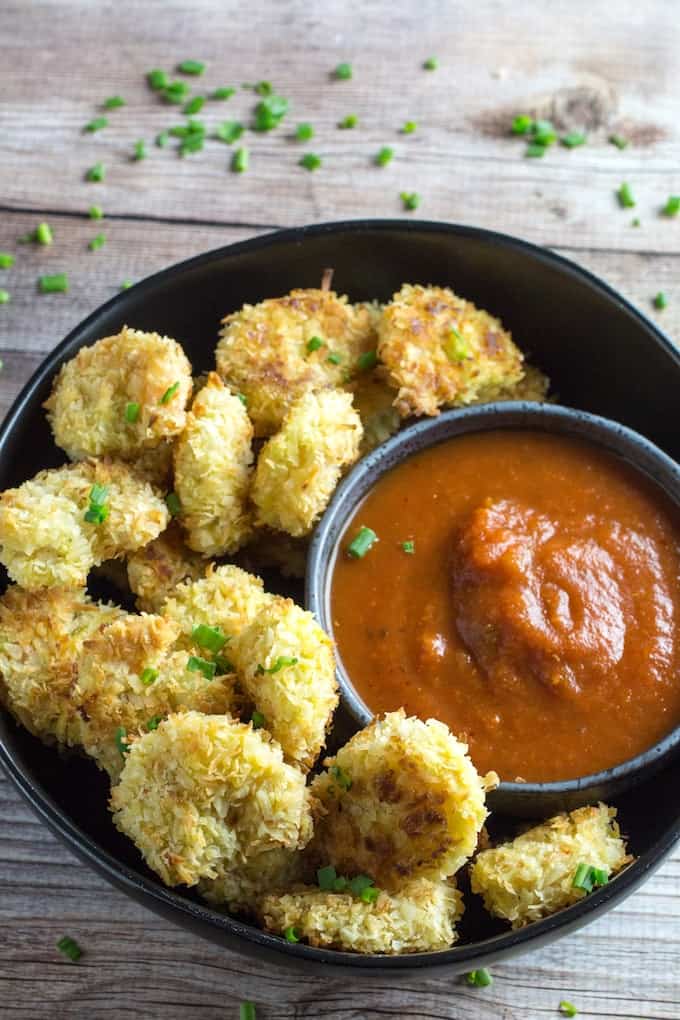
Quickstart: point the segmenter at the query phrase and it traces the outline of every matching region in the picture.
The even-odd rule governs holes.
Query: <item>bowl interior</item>
[[[207,254],[154,276],[113,299],[82,323],[48,359],[19,398],[0,431],[0,490],[21,482],[39,470],[64,460],[54,445],[41,407],[58,367],[81,347],[126,325],[168,333],[183,343],[196,372],[211,367],[220,317],[244,304],[302,286],[318,286],[324,267],[335,267],[335,287],[355,299],[386,299],[405,281],[448,285],[501,317],[519,344],[551,376],[562,403],[609,416],[640,431],[674,456],[680,456],[680,434],[675,426],[680,372],[680,357],[654,326],[600,282],[571,264],[522,242],[470,228],[412,222],[367,221],[287,231]],[[168,890],[147,870],[133,846],[116,832],[108,817],[106,782],[92,764],[78,758],[64,759],[38,742],[3,713],[0,717],[0,755],[25,794],[72,846],[147,905],[217,941],[245,951],[269,955],[269,960],[322,968],[334,964],[361,970],[409,971],[433,965],[465,971],[579,926],[636,886],[673,843],[680,830],[676,793],[680,779],[679,763],[619,801],[623,826],[640,860],[608,886],[560,914],[518,932],[508,932],[473,905],[465,915],[462,944],[445,952],[408,958],[360,957],[285,943],[206,908],[191,892]],[[336,730],[347,724],[340,715]]]

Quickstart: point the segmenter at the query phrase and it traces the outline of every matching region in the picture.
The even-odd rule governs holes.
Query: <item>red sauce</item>
[[[341,659],[358,693],[375,713],[404,706],[408,714],[441,719],[469,743],[471,756],[480,770],[495,769],[504,780],[548,781],[572,778],[604,769],[646,750],[680,722],[680,535],[677,512],[659,491],[622,463],[590,444],[546,433],[500,431],[454,439],[411,457],[381,479],[350,522],[342,542],[343,550],[362,524],[373,529],[380,539],[361,560],[339,555],[334,571],[332,595],[333,630]],[[416,545],[412,556],[402,548],[410,540]]]

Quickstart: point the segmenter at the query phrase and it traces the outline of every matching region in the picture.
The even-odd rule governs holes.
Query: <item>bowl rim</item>
[[[279,937],[197,903],[121,862],[78,826],[39,782],[32,779],[23,761],[14,756],[0,734],[0,761],[21,794],[37,813],[71,850],[134,898],[166,916],[180,914],[207,938],[210,928],[233,936],[232,949],[241,941],[245,951],[269,950],[269,958],[284,965],[294,958],[339,974],[345,968],[357,975],[363,972],[441,972],[443,968],[463,970],[466,965],[488,963],[533,945],[541,945],[594,919],[628,895],[659,866],[680,838],[680,814],[639,857],[612,881],[565,909],[522,929],[505,931],[485,939],[434,952],[395,956],[357,954],[286,943]],[[81,321],[50,351],[18,394],[0,426],[0,458],[4,456],[10,436],[45,383],[55,375],[61,364],[86,342],[81,337],[119,305],[123,306],[131,296],[143,297],[161,284],[197,269],[246,253],[266,251],[269,247],[304,243],[306,237],[381,232],[438,234],[473,239],[510,250],[580,281],[630,317],[680,367],[680,351],[654,321],[591,271],[561,255],[515,236],[479,227],[440,221],[381,218],[331,221],[268,232],[249,239],[215,248],[164,268],[122,292],[116,294]]]

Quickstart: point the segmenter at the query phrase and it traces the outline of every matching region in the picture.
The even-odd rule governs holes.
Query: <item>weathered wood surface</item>
[[[674,4],[620,0],[605,6],[579,0],[543,5],[486,0],[472,4],[368,0],[359,7],[334,0],[315,6],[296,0],[243,4],[213,0],[106,3],[4,0],[0,28],[0,250],[17,252],[16,267],[0,273],[0,286],[12,292],[12,303],[0,307],[0,414],[4,411],[46,352],[127,278],[136,280],[182,258],[279,226],[362,216],[402,216],[398,192],[417,189],[423,199],[418,215],[493,227],[552,247],[604,277],[648,313],[654,293],[666,290],[670,307],[655,315],[672,337],[680,339],[680,223],[657,215],[668,194],[680,192],[680,134],[677,129],[680,71],[680,24]],[[264,1020],[411,1017],[426,1020],[508,1020],[556,1016],[560,998],[573,1000],[583,1017],[676,1020],[680,1015],[680,851],[636,894],[607,917],[551,947],[495,968],[493,988],[479,991],[440,978],[389,986],[383,980],[356,987],[266,968],[197,940],[143,910],[107,885],[62,848],[0,777],[0,1016],[25,1018],[236,1018],[239,1000],[253,997]],[[228,172],[229,148],[216,142],[186,160],[149,144],[149,157],[138,165],[128,159],[135,141],[182,120],[177,108],[164,106],[147,90],[142,74],[153,66],[169,68],[187,56],[206,60],[210,68],[195,90],[268,78],[294,103],[292,112],[277,133],[247,136],[252,166],[244,176]],[[565,127],[589,128],[590,145],[576,150],[555,149],[543,160],[523,160],[523,144],[506,137],[508,118],[523,110],[554,114]],[[209,123],[250,114],[253,93],[242,91],[225,104],[210,104],[200,115]],[[123,94],[129,106],[109,114],[110,126],[94,137],[80,132],[106,95]],[[72,286],[69,295],[38,296],[37,275],[67,270]],[[77,966],[60,960],[52,947],[64,932],[76,936],[88,952]],[[45,218],[54,228],[52,247],[17,246],[14,240]],[[619,210],[613,192],[627,179],[639,200],[635,210]],[[312,121],[318,135],[308,146],[289,140],[292,124]],[[107,180],[98,186],[84,182],[82,173],[98,159],[107,164]],[[395,161],[383,171],[371,165],[371,157],[382,144],[395,147]],[[312,175],[296,165],[307,148],[323,156],[324,167]],[[352,82],[332,82],[328,72],[345,58],[355,66]],[[633,144],[621,152],[606,143],[612,130],[629,135]],[[347,112],[359,115],[360,128],[339,132],[335,125]],[[92,203],[103,205],[108,218],[100,225],[86,219]],[[89,253],[86,243],[101,229],[108,235],[105,248]],[[419,65],[431,53],[440,59],[440,70],[426,74]],[[397,133],[406,118],[420,125],[411,137]]]

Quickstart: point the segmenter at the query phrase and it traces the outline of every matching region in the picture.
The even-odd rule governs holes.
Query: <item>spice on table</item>
[[[622,208],[631,208],[635,206],[636,202],[632,193],[630,186],[627,182],[623,182],[616,193],[619,203]]]
[[[0,305],[4,305],[9,303],[11,299],[10,293],[5,289],[0,289]]]
[[[240,1004],[239,1011],[239,1020],[256,1020],[256,1009],[254,1003],[250,1001],[245,1001]]]
[[[15,256],[9,253],[0,252],[0,269],[8,269],[12,267],[15,262]]]
[[[102,182],[105,177],[105,170],[104,166],[100,161],[91,167],[86,173],[86,179],[91,182]]]
[[[313,153],[306,153],[299,161],[299,165],[300,165],[309,171],[314,171],[321,167],[322,161],[318,155]]]
[[[175,81],[170,83],[164,88],[162,93],[165,100],[170,103],[179,104],[184,102],[189,91],[188,85],[182,81]]]
[[[665,293],[660,291],[655,296],[653,300],[654,307],[657,309],[662,310],[666,308],[668,303]]]
[[[210,99],[215,100],[226,100],[235,94],[237,90],[232,87],[219,87],[210,94]]]
[[[404,210],[411,211],[417,209],[420,203],[420,197],[418,193],[414,192],[401,192],[400,195]]]
[[[94,133],[108,126],[108,119],[103,116],[94,119],[86,124],[83,130],[89,133]]]
[[[311,140],[314,136],[314,129],[311,124],[304,122],[298,124],[296,128],[295,136],[298,141],[306,141]]]
[[[56,945],[60,952],[69,958],[72,962],[76,962],[82,955],[82,950],[76,941],[67,935],[57,941]]]
[[[177,71],[184,74],[196,76],[202,75],[204,73],[206,66],[203,62],[191,59],[188,59],[181,62],[177,67]]]
[[[357,559],[363,558],[378,539],[376,534],[370,527],[362,526],[347,548],[347,555],[352,558]]]
[[[245,172],[248,168],[249,164],[249,150],[245,147],[239,147],[234,153],[231,164],[232,171],[239,173]]]
[[[571,149],[585,144],[587,140],[587,136],[583,132],[574,131],[560,137],[560,141],[563,146]]]
[[[39,276],[38,285],[41,293],[64,293],[68,292],[69,287],[67,274],[63,273]]]
[[[272,94],[262,98],[255,108],[255,119],[253,125],[254,130],[260,132],[267,132],[277,127],[285,115],[288,111],[290,105],[287,99],[276,94]]]
[[[353,114],[349,114],[339,121],[337,126],[341,129],[350,129],[355,128],[358,124],[358,119],[357,115]]]
[[[115,109],[125,106],[126,104],[125,100],[121,96],[115,95],[117,96],[112,96],[106,99],[103,104],[103,107],[108,110]]]
[[[34,238],[37,243],[44,245],[50,245],[53,241],[53,234],[51,228],[46,222],[42,222],[37,226],[35,233]]]
[[[89,208],[88,213],[89,218],[95,220],[101,220],[104,215],[103,211],[101,207],[97,205],[94,205]]]
[[[190,116],[200,112],[205,103],[205,97],[201,96],[194,96],[184,105],[182,112],[186,115]]]
[[[352,64],[346,62],[342,62],[336,66],[332,76],[339,80],[348,80],[352,78],[353,74]]]
[[[385,146],[380,149],[374,158],[374,162],[379,166],[385,166],[394,158],[394,150],[390,147]]]
[[[531,130],[533,123],[533,118],[526,114],[520,114],[514,118],[511,124],[511,134],[523,135],[527,134]]]
[[[243,124],[235,120],[231,120],[223,122],[216,127],[214,137],[219,140],[227,144],[231,144],[240,138],[244,130]]]
[[[410,134],[415,132],[417,128],[417,123],[411,120],[407,120],[403,125],[401,129],[401,134]]]
[[[166,72],[160,69],[153,69],[146,74],[147,81],[151,88],[159,92],[168,86],[169,82],[168,76]]]
[[[491,985],[493,980],[489,971],[485,968],[481,968],[469,972],[466,976],[467,984],[477,987],[487,987]]]
[[[667,201],[661,211],[662,215],[669,217],[675,217],[680,211],[680,195],[674,195],[668,197]]]
[[[621,150],[625,149],[629,143],[628,139],[618,134],[611,134],[608,139],[609,143]]]
[[[135,144],[132,159],[136,161],[142,160],[146,158],[147,154],[146,144],[144,140],[138,140]]]
[[[559,1010],[564,1016],[572,1018],[578,1015],[578,1011],[574,1005],[570,1002],[566,1000],[562,1000],[559,1004]]]
[[[123,281],[122,282],[120,286],[120,290],[124,290],[128,289],[133,286],[133,281],[128,279],[127,279]]]
[[[432,71],[437,69],[439,65],[437,57],[430,57],[425,60],[422,67],[426,70]]]
[[[91,239],[88,245],[89,250],[96,251],[102,248],[106,242],[106,236],[104,233],[100,233]]]

